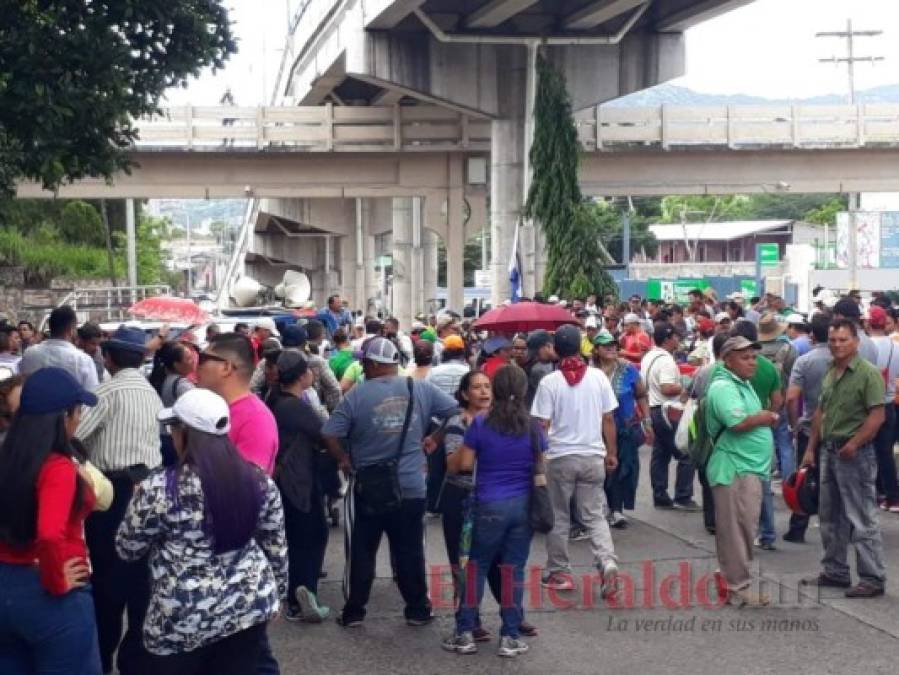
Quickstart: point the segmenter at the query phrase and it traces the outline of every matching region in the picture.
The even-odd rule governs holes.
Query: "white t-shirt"
[[[662,348],[655,346],[645,354],[641,362],[640,370],[647,387],[650,407],[660,406],[667,401],[677,400],[678,396],[664,396],[661,391],[661,386],[667,384],[680,384],[681,380],[679,371],[673,356]]]
[[[598,455],[604,458],[606,451],[602,434],[602,415],[615,410],[619,405],[607,376],[600,369],[588,367],[583,379],[576,385],[570,387],[561,371],[552,372],[541,379],[532,405],[531,416],[550,421],[548,441],[547,459],[567,455]]]

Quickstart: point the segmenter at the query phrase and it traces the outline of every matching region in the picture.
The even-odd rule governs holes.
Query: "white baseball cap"
[[[268,330],[273,335],[280,338],[280,333],[273,319],[269,317],[261,317],[254,322],[254,328],[260,328]]]
[[[726,312],[720,312],[715,315],[715,323],[720,323],[726,320],[731,321],[730,315]]]
[[[624,324],[639,323],[640,319],[637,314],[633,313],[628,313],[623,317],[622,322]]]
[[[229,407],[223,398],[207,389],[196,388],[188,391],[178,398],[173,406],[160,411],[157,418],[162,424],[169,424],[179,422],[196,430],[214,435],[226,435],[230,429]]]

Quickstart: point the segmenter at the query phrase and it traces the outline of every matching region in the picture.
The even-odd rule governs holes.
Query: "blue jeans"
[[[529,494],[504,500],[477,504],[468,566],[463,580],[460,607],[457,617],[456,633],[471,632],[477,624],[479,606],[484,593],[486,577],[493,561],[499,556],[502,561],[501,636],[518,637],[521,622],[525,567],[529,554],[532,532],[528,517]],[[474,580],[474,589],[468,587],[469,580]]]
[[[0,563],[0,588],[4,589],[0,603],[0,672],[4,675],[45,675],[55,674],[76,675],[101,675],[101,670],[93,599],[90,587],[74,590],[61,596],[50,595],[40,584],[37,567]]]
[[[773,495],[770,480],[762,480],[762,503],[759,524],[758,535],[761,543],[774,543],[777,535],[776,531]]]
[[[797,463],[792,436],[789,430],[787,416],[783,410],[780,412],[780,421],[777,427],[773,429],[774,441],[782,479],[785,480],[796,470]]]

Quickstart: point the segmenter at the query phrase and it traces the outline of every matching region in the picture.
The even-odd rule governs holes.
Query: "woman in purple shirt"
[[[520,639],[524,570],[528,558],[532,533],[527,515],[535,458],[545,450],[545,438],[541,429],[531,420],[526,404],[527,378],[523,370],[512,365],[499,368],[493,380],[493,402],[486,416],[475,418],[465,433],[464,444],[448,463],[449,473],[473,471],[474,475],[474,524],[468,569],[464,581],[475,580],[475,595],[463,590],[461,607],[457,615],[455,633],[443,642],[444,649],[462,654],[476,653],[477,648],[473,635],[487,574],[493,560],[499,555],[504,565],[512,567],[511,590],[511,602],[501,606],[502,627],[498,656],[513,657],[528,651],[528,645]]]

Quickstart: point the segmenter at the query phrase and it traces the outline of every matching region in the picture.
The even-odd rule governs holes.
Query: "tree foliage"
[[[810,222],[834,224],[836,212],[847,209],[848,204],[845,196],[830,194],[759,193],[750,195],[692,196],[669,196],[661,199],[659,223],[681,223],[681,213],[687,223],[716,222],[735,220],[802,220]]]
[[[10,193],[15,182],[23,178],[38,180],[50,190],[64,182],[89,176],[110,178],[116,171],[127,168],[130,162],[124,152],[137,135],[132,120],[157,111],[160,98],[167,87],[186,85],[186,77],[198,75],[203,67],[221,68],[230,54],[236,51],[226,11],[220,0],[118,0],[114,2],[58,0],[0,0],[0,189]]]
[[[530,154],[533,177],[525,208],[526,217],[534,219],[546,234],[547,264],[543,290],[547,294],[555,294],[565,297],[582,297],[593,292],[602,296],[616,292],[616,287],[600,263],[602,251],[597,225],[592,207],[585,203],[578,184],[578,168],[580,148],[565,79],[542,55],[537,62],[537,88],[534,113],[535,121],[534,139]]]
[[[102,219],[100,213],[89,203],[75,199],[65,204],[60,215],[59,226],[59,234],[66,243],[79,244],[95,247],[104,246],[104,232]]]

